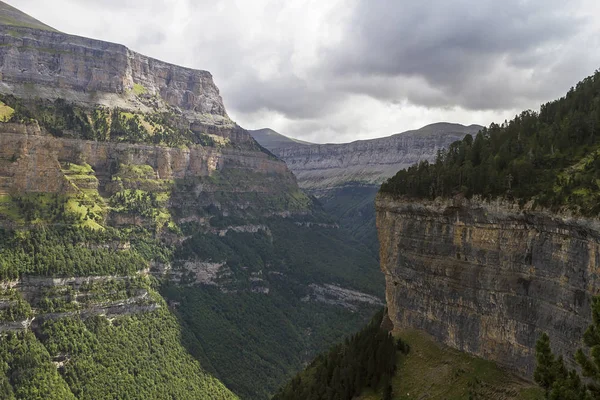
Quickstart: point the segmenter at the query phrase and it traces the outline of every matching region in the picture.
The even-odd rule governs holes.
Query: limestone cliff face
[[[103,191],[119,164],[152,166],[158,180],[187,180],[208,177],[222,171],[240,170],[259,174],[263,178],[254,179],[252,187],[230,187],[225,190],[244,190],[258,192],[286,190],[297,185],[284,163],[262,152],[247,131],[239,127],[229,119],[219,92],[209,72],[181,67],[147,57],[120,45],[66,34],[34,25],[28,20],[20,25],[8,24],[0,19],[0,93],[14,95],[19,98],[63,99],[92,109],[100,106],[130,110],[141,114],[163,112],[185,116],[189,122],[189,129],[197,133],[220,136],[225,140],[214,146],[193,146],[184,149],[147,145],[76,140],[53,137],[34,125],[0,124],[0,194],[71,192],[73,188],[61,169],[61,163],[86,163],[92,166]],[[224,186],[200,184],[194,186],[194,193],[223,190]],[[288,187],[273,185],[274,179]],[[21,19],[29,17],[16,15]]]
[[[410,131],[384,138],[358,141],[345,144],[309,144],[298,142],[279,140],[274,140],[273,135],[265,130],[251,132],[259,143],[284,160],[297,177],[300,186],[313,192],[317,195],[332,188],[342,186],[349,182],[359,182],[363,184],[380,184],[399,170],[406,168],[422,160],[434,160],[438,150],[446,148],[453,142],[461,139],[467,134],[476,134],[481,127],[477,125],[466,126],[439,122],[414,131]]]
[[[99,104],[111,107],[118,107],[143,111],[155,108],[177,107],[183,111],[191,121],[200,121],[205,124],[232,125],[223,105],[222,99],[210,73],[169,64],[134,52],[121,45],[70,35],[55,31],[0,24],[0,92],[14,94],[20,97],[59,98],[91,105]]]
[[[221,148],[197,146],[183,149],[149,145],[89,141],[59,138],[45,134],[34,125],[27,125],[0,123],[0,194],[12,194],[42,192],[47,193],[67,193],[73,190],[61,167],[61,163],[69,162],[78,164],[85,163],[91,165],[101,185],[110,183],[111,174],[120,164],[139,165],[148,165],[155,171],[157,180],[179,180],[209,177],[215,173],[226,170],[236,170],[251,174],[258,174],[265,179],[256,181],[253,190],[257,192],[276,191],[277,187],[270,187],[274,176],[285,186],[295,186],[295,180],[283,162],[272,158],[263,152],[236,149],[227,147]],[[222,185],[214,190],[226,190]]]
[[[590,322],[590,300],[592,295],[598,294],[600,286],[600,224],[597,220],[573,219],[539,212],[523,211],[511,204],[461,200],[415,201],[394,198],[379,194],[377,200],[377,224],[379,233],[381,265],[386,278],[386,294],[390,317],[395,327],[422,329],[449,346],[498,362],[525,376],[532,377],[535,366],[535,342],[543,331],[551,336],[554,350],[569,360],[581,343],[582,334]]]
[[[148,286],[146,271],[141,271],[137,276],[98,276],[57,278],[25,276],[18,280],[0,282],[0,311],[9,307],[14,303],[6,294],[11,293],[19,293],[18,297],[26,301],[33,306],[33,311],[28,318],[18,318],[13,321],[0,320],[0,334],[12,331],[18,331],[29,328],[39,328],[46,320],[54,320],[69,316],[76,316],[84,318],[99,315],[110,317],[148,312],[159,309],[163,304],[150,294]],[[123,292],[119,293],[115,292],[110,296],[101,293],[98,289],[102,289],[104,285],[118,285],[119,283],[131,286],[127,293]],[[59,299],[68,300],[69,306],[58,312],[48,308],[47,298],[54,300]]]

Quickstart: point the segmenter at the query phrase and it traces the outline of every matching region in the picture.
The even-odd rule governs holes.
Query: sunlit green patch
[[[61,168],[63,172],[69,175],[94,175],[94,170],[88,163],[78,164],[67,162],[61,164]]]
[[[136,96],[139,96],[147,93],[148,92],[146,88],[142,85],[137,83],[135,83],[133,87],[133,91]]]
[[[0,122],[6,122],[10,120],[14,113],[14,109],[4,103],[0,101]]]
[[[135,116],[135,114],[130,112],[121,112],[120,111],[119,116],[124,117],[126,121],[130,121],[129,120],[134,118]]]
[[[76,217],[80,226],[87,227],[94,230],[103,229],[102,224],[106,214],[107,208],[103,199],[99,194],[97,189],[98,182],[93,169],[88,163],[77,164],[68,162],[66,163],[61,163],[61,168],[67,179],[73,186],[77,193],[68,196],[65,207],[65,211]]]
[[[138,189],[124,189],[112,196],[109,201],[113,212],[139,216],[152,223],[156,229],[160,230],[172,222],[172,217],[167,207],[170,196],[169,192],[150,192]]]
[[[144,164],[121,164],[118,171],[117,176],[121,178],[138,179],[156,179],[156,174],[152,166]]]

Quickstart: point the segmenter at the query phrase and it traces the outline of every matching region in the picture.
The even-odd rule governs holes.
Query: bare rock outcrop
[[[14,94],[20,97],[33,97],[53,99],[60,98],[79,103],[145,111],[156,107],[160,108],[177,107],[192,121],[197,121],[205,125],[234,126],[226,112],[220,93],[209,72],[177,66],[145,56],[130,50],[122,45],[71,35],[51,30],[36,29],[28,26],[13,26],[0,24],[0,92]]]

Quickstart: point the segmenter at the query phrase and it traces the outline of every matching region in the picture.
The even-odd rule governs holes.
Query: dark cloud
[[[539,82],[539,86],[530,82],[517,82],[532,69],[541,69],[543,78],[558,78],[558,71],[548,70],[549,63],[557,63],[570,55],[565,46],[573,38],[586,29],[591,20],[575,15],[578,1],[470,0],[449,1],[445,0],[411,1],[385,0],[359,0],[338,47],[328,49],[326,56],[331,65],[330,76],[353,76],[355,81],[381,75],[387,79],[402,78],[421,78],[425,84],[438,91],[437,96],[424,96],[419,93],[397,91],[396,96],[404,96],[410,101],[427,106],[460,105],[470,109],[505,109],[515,107],[514,97],[536,100],[548,95],[547,82]],[[571,60],[573,72],[569,79],[580,79],[578,63],[589,64],[585,59]],[[387,99],[389,88],[370,87],[366,92]]]

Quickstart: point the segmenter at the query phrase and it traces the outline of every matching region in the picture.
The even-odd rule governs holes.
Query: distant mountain
[[[443,122],[429,125],[417,130],[413,130],[378,139],[362,140],[344,144],[313,144],[297,141],[269,129],[250,132],[260,144],[284,160],[297,177],[301,187],[313,192],[319,197],[320,192],[339,187],[349,182],[367,184],[379,184],[400,170],[422,160],[433,160],[438,150],[445,148],[454,141],[460,140],[467,134],[476,134],[482,127],[478,125],[467,126]]]
[[[288,147],[309,145],[313,145],[313,143],[303,141],[288,137],[281,134],[273,130],[268,128],[256,130],[248,130],[251,134],[263,147],[270,148],[283,148]]]
[[[251,131],[251,133],[260,144],[284,160],[296,176],[301,187],[319,198],[327,211],[339,218],[341,226],[351,231],[356,238],[370,248],[375,256],[378,252],[378,244],[375,223],[374,200],[380,184],[399,170],[406,168],[422,160],[432,161],[439,150],[446,148],[454,141],[463,139],[467,134],[476,134],[482,127],[478,125],[466,126],[459,124],[441,122],[429,125],[417,130],[413,130],[378,139],[362,140],[344,144],[308,144],[294,140],[271,130]]]

